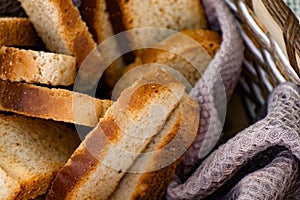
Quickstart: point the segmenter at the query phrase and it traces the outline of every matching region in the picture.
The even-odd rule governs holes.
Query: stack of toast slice
[[[166,65],[181,73],[193,86],[201,76],[196,72],[203,72],[220,46],[221,38],[217,33],[207,30],[207,21],[201,1],[195,0],[186,1],[148,0],[82,0],[78,9],[70,0],[18,0],[27,17],[0,17],[0,111],[4,114],[0,114],[0,199],[33,199],[41,195],[48,199],[161,199],[184,152],[189,148],[199,131],[199,107],[196,101],[189,96],[179,78],[168,69],[163,67],[152,67],[151,63]],[[85,82],[93,82],[92,87],[97,86],[99,69],[104,70],[102,86],[112,90],[124,72],[134,67],[145,64],[149,66],[148,70],[123,87],[115,101],[95,97],[84,93],[86,89],[72,91],[78,80]],[[76,125],[88,127],[92,129],[81,142],[76,131]],[[195,70],[189,61],[177,59],[182,55],[194,59],[198,66]],[[124,31],[129,31],[124,41],[111,37]],[[189,46],[182,37],[182,34],[196,42]],[[124,47],[133,52],[123,57]],[[109,61],[117,55],[122,55],[111,63]],[[138,48],[146,46],[152,49],[141,50]],[[111,41],[106,45],[100,45],[106,41]],[[200,46],[201,52],[194,50]],[[169,28],[174,31],[162,31]],[[147,31],[140,31],[144,27]],[[85,65],[90,65],[84,70]]]
[[[81,142],[71,123],[92,127],[96,125],[99,119],[112,103],[108,100],[102,100],[83,94],[73,92],[71,88],[74,83],[78,67],[77,61],[84,58],[77,58],[75,54],[68,54],[57,51],[51,51],[47,46],[45,50],[45,42],[30,19],[18,17],[2,17],[0,21],[0,92],[0,109],[2,113],[0,117],[0,172],[1,176],[0,193],[0,199],[34,199],[40,195],[46,194],[54,177]],[[57,44],[65,45],[65,41],[58,41]],[[85,25],[81,20],[82,25],[86,28],[85,33],[89,34]],[[77,40],[84,43],[84,37]],[[72,2],[67,1],[72,6]],[[79,108],[74,111],[74,107]]]
[[[85,139],[73,154],[63,169],[60,171],[55,179],[46,199],[108,199],[123,193],[122,189],[116,189],[125,183],[120,183],[123,178],[126,183],[126,178],[132,175],[127,171],[135,164],[138,165],[137,158],[142,159],[143,168],[137,169],[137,173],[143,173],[145,169],[155,173],[140,177],[140,181],[145,181],[150,177],[155,177],[156,173],[161,172],[161,179],[156,180],[156,184],[157,193],[152,196],[155,199],[162,196],[167,185],[168,180],[173,177],[175,166],[183,152],[176,154],[176,151],[181,148],[188,148],[195,137],[197,133],[199,121],[198,112],[199,112],[197,103],[191,98],[186,96],[184,91],[185,87],[173,75],[166,71],[161,69],[157,69],[148,73],[138,80],[130,87],[124,90],[118,99],[107,111],[95,129],[89,133]],[[183,129],[182,135],[177,136],[180,138],[170,147],[172,152],[159,151],[167,144],[178,134],[180,128]],[[126,198],[132,192],[139,190],[140,185],[133,181],[129,184],[134,190],[128,191]],[[150,156],[146,159],[140,158],[148,147],[148,151],[157,151],[158,153]],[[144,190],[140,195],[147,194],[148,197],[151,190],[156,190],[149,184],[144,186]],[[153,163],[155,159],[163,159],[167,160],[165,166],[163,161],[156,163],[159,165],[151,169]],[[167,181],[162,185],[158,186],[160,184],[159,180]],[[177,106],[178,112],[173,112]],[[190,113],[190,118],[184,116]],[[185,141],[191,141],[185,145]],[[162,173],[166,171],[166,165],[168,173]],[[193,124],[191,127],[189,121]],[[183,107],[179,107],[182,103]]]

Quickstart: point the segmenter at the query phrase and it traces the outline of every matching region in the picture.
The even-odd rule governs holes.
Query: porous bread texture
[[[53,199],[107,199],[113,192],[116,188],[120,180],[124,175],[127,169],[132,165],[134,161],[152,139],[154,135],[158,134],[168,117],[176,106],[184,92],[184,86],[171,75],[165,71],[161,70],[156,70],[147,74],[139,80],[131,87],[123,91],[118,101],[109,108],[94,130],[88,134],[84,140],[55,179],[51,189],[47,197],[48,200]]]
[[[157,44],[151,49],[146,49],[140,52],[139,58],[139,62],[143,64],[150,63],[156,63],[163,64],[172,68],[176,70],[182,74],[193,87],[201,77],[211,61],[217,51],[220,47],[222,41],[221,36],[217,33],[213,31],[209,30],[185,30],[169,37]]]
[[[19,82],[24,81],[30,83],[49,84],[55,86],[60,85],[67,86],[73,84],[75,79],[76,73],[76,63],[74,57],[61,54],[52,53],[40,51],[27,50],[10,47],[3,46],[0,50],[0,79],[7,80]]]
[[[102,77],[107,87],[113,88],[113,87],[120,77],[125,66],[121,56],[119,59],[120,52],[119,47],[115,38],[111,38],[114,34],[111,23],[109,19],[109,13],[108,13],[105,0],[82,0],[81,2],[80,11],[82,18],[86,23],[97,44],[101,44],[98,46],[104,61],[106,62],[106,67],[107,67],[106,71]],[[109,38],[109,42],[102,42]]]
[[[64,124],[56,122],[38,119],[17,115],[6,115],[0,114],[0,145],[1,149],[0,154],[0,168],[6,172],[4,183],[0,187],[9,187],[9,191],[7,193],[8,199],[33,199],[38,196],[46,193],[51,184],[52,180],[56,174],[66,162],[69,157],[79,144],[80,140],[77,134],[74,130],[69,128]],[[1,199],[3,199],[3,193],[1,193]]]
[[[193,87],[201,77],[205,71],[214,56],[219,49],[222,41],[221,36],[217,32],[209,30],[199,29],[193,30],[185,30],[177,33],[152,46],[152,48],[140,50],[136,58],[135,64],[131,64],[125,71],[125,73],[139,65],[148,64],[150,68],[152,63],[161,64],[172,68],[179,72],[188,82]]]
[[[38,34],[45,44],[47,49],[53,52],[74,56],[79,67],[89,53],[91,51],[97,46],[93,39],[91,34],[90,34],[86,25],[82,20],[79,11],[73,4],[71,0],[19,0],[22,7],[25,11]]]
[[[135,0],[120,0],[119,3],[122,15],[122,19],[125,26],[126,30],[129,30],[137,28],[156,27],[161,28],[165,28],[178,31],[186,29],[198,29],[207,27],[207,21],[204,9],[200,0],[178,0],[174,1],[164,0],[149,0],[145,1]],[[157,31],[158,30],[137,31],[139,30],[127,34],[132,44],[133,49],[136,50],[138,46],[141,47],[150,46],[164,39],[172,34],[172,32],[163,30]]]
[[[12,200],[16,199],[17,194],[21,191],[21,188],[18,182],[18,181],[11,177],[0,167],[0,191],[1,197],[0,195],[0,200]]]
[[[9,17],[4,17],[0,18],[0,46],[4,46],[2,45],[8,46],[37,47],[42,46],[41,41],[39,40],[37,35],[31,23],[27,18]]]
[[[0,110],[12,112],[28,116],[65,122],[73,123],[86,126],[94,127],[98,122],[100,117],[103,116],[107,108],[111,106],[112,102],[108,100],[102,100],[83,94],[63,89],[53,88],[52,89],[31,84],[14,82],[0,80],[0,95],[1,100],[0,105]]]
[[[130,169],[122,179],[117,188],[109,199],[114,200],[118,200],[126,197],[127,200],[142,199],[162,199],[163,196],[169,183],[173,177],[177,165],[180,161],[183,154],[193,142],[197,134],[199,121],[199,107],[196,101],[187,95],[184,95],[181,100],[180,103],[169,118],[161,132],[155,136],[153,140],[148,145],[143,153],[151,153],[151,155],[141,154]]]
[[[221,42],[222,42],[222,38],[220,34],[217,32],[212,30],[206,29],[186,29],[188,30],[183,30],[178,33],[179,34],[183,34],[189,37],[197,42],[201,47],[205,49],[208,54],[212,57],[214,57],[217,52],[220,48]]]

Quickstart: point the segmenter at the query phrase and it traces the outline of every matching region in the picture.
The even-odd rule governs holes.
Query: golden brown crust
[[[131,95],[127,105],[129,110],[139,110],[143,108],[150,100],[148,95],[153,94],[153,92],[157,94],[161,92],[165,89],[164,86],[157,84],[145,84],[135,90],[132,95]]]
[[[72,156],[68,162],[68,164],[64,166],[64,168],[58,173],[56,177],[52,183],[52,185],[51,189],[47,195],[46,199],[49,200],[63,200],[67,198],[68,193],[71,193],[78,181],[80,181],[82,177],[85,177],[96,165],[99,161],[93,157],[93,155],[86,149],[76,155]],[[84,164],[89,162],[89,165]]]
[[[66,43],[70,51],[71,55],[75,56],[75,57],[79,66],[83,62],[86,57],[92,50],[96,48],[96,44],[91,35],[86,25],[82,20],[78,9],[73,5],[71,1],[54,0],[53,3],[57,5],[55,6],[58,10],[62,17],[61,20],[61,24],[63,27]]]
[[[61,89],[50,89],[43,87],[28,84],[24,83],[12,83],[14,82],[0,80],[0,87],[1,103],[0,108],[1,110],[13,112],[29,116],[47,119],[52,119],[58,121],[62,121],[66,122],[75,123],[87,126],[93,126],[98,122],[93,119],[84,118],[80,118],[75,112],[84,112],[81,110],[76,111],[73,106],[75,106],[79,103],[83,104],[92,101],[95,107],[94,111],[98,118],[103,115],[108,106],[112,103],[108,102],[110,101],[94,99],[88,96]],[[83,105],[82,109],[91,109],[88,105]],[[81,100],[84,102],[79,102]]]
[[[57,54],[39,51],[34,51],[2,46],[0,49],[0,78],[4,80],[17,81],[17,82],[24,81],[30,83],[35,83],[57,85],[63,85],[67,86],[73,84],[75,79],[76,73],[76,65],[75,60],[73,57],[61,54]]]
[[[220,47],[222,40],[221,35],[216,32],[211,30],[205,29],[200,29],[196,30],[184,30],[179,33],[181,33],[186,35],[197,41],[207,52],[212,58],[220,48]]]
[[[171,85],[178,84],[178,80],[172,75],[168,72],[164,70],[153,70],[148,73],[147,76],[142,77],[142,79],[136,81],[136,82],[135,86],[130,88],[127,90],[123,91],[122,96],[122,98],[119,98],[120,102],[120,103],[124,108],[127,107],[129,111],[135,112],[140,110],[146,106],[149,99],[154,98],[155,94],[157,97],[161,93],[167,90],[170,90],[171,86]],[[176,97],[176,94],[172,94],[175,95]]]
[[[115,142],[121,137],[119,125],[112,119],[108,119],[106,120],[100,120],[99,125],[99,127],[103,132],[109,141],[113,143]]]
[[[37,35],[32,25],[28,19],[26,18],[19,18],[14,17],[10,18],[0,18],[0,46],[24,46],[31,47],[35,46],[38,47],[42,46],[42,44]]]
[[[22,78],[28,76],[29,79],[32,79],[34,74],[38,74],[38,67],[36,67],[36,63],[32,62],[33,59],[29,59],[27,55],[22,51],[16,54],[16,52],[14,49],[5,47],[3,46],[0,50],[0,61],[1,65],[0,70],[0,75],[1,79],[7,79],[12,80],[17,79],[19,73],[20,75],[21,73]],[[24,67],[25,62],[29,67]]]
[[[186,30],[182,31],[175,35],[171,36],[163,41],[153,46],[153,48],[146,49],[140,52],[139,56],[139,60],[142,64],[155,62],[174,59],[176,55],[170,52],[175,52],[181,56],[180,53],[185,53],[185,52],[194,50],[201,47],[213,58],[216,53],[220,47],[222,40],[221,36],[217,32],[203,29],[195,29],[193,30]],[[186,35],[191,38],[191,41],[187,41],[184,35]],[[194,39],[197,43],[192,43]],[[186,45],[185,42],[189,42]],[[182,46],[187,45],[189,46]]]

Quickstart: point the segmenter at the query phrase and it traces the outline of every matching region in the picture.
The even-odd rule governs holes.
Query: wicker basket
[[[235,14],[240,30],[246,46],[246,51],[244,63],[244,69],[240,81],[245,98],[246,107],[253,121],[261,109],[268,95],[277,84],[287,81],[291,81],[300,84],[300,25],[295,13],[292,9],[291,5],[288,6],[283,0],[225,0]]]

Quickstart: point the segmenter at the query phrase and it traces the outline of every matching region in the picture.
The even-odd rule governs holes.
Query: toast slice
[[[38,37],[31,23],[27,18],[15,17],[4,17],[0,18],[0,46],[10,46],[31,47],[40,47],[43,45],[41,41]]]
[[[19,82],[24,81],[30,83],[48,84],[52,85],[57,86],[57,85],[68,86],[74,83],[75,78],[76,74],[76,65],[74,57],[61,54],[52,53],[40,51],[27,50],[10,47],[3,46],[0,50],[0,79],[14,81]]]
[[[197,29],[193,30],[185,30],[173,35],[154,45],[150,48],[141,50],[135,59],[135,62],[129,65],[124,69],[122,77],[116,85],[113,92],[113,98],[118,97],[123,90],[133,84],[134,81],[144,73],[156,67],[163,67],[176,74],[186,86],[186,91],[190,90],[202,76],[212,59],[220,47],[222,40],[220,35],[214,31],[201,29]]]
[[[141,156],[136,160],[134,164],[122,179],[117,188],[109,199],[114,200],[125,199],[129,200],[140,199],[162,199],[163,196],[169,183],[173,177],[177,165],[180,161],[183,154],[193,142],[197,134],[199,119],[199,107],[196,101],[187,95],[184,95],[179,104],[170,117],[162,130],[149,144]]]
[[[128,68],[125,69],[125,72],[137,66],[145,64],[149,64],[153,63],[165,65],[174,69],[180,73],[187,80],[191,86],[194,86],[201,77],[216,53],[219,50],[222,40],[221,36],[217,32],[209,30],[201,29],[196,29],[192,30],[184,30],[173,35],[154,45],[150,48],[141,50],[136,58],[135,64],[131,64]]]
[[[119,32],[139,28],[152,27],[165,28],[178,31],[186,29],[198,29],[207,27],[207,21],[204,9],[200,0],[179,0],[175,1],[163,0],[158,1],[154,0],[141,1],[139,0],[112,0],[106,1],[112,18],[116,18],[113,22],[113,26],[119,28]],[[128,38],[131,43],[131,47],[135,50],[142,47],[148,47],[164,39],[172,34],[172,31],[166,31],[162,30],[158,31],[148,29],[150,30],[138,30],[128,33]],[[118,9],[121,14],[115,13]],[[122,30],[118,27],[124,27],[125,30]]]
[[[80,140],[77,134],[73,129],[66,127],[65,124],[52,121],[30,118],[18,115],[6,115],[0,114],[0,145],[1,149],[0,154],[0,176],[5,179],[0,179],[3,183],[0,187],[1,194],[0,199],[32,199],[40,195],[45,194],[50,186],[51,182],[55,175],[66,162],[69,157],[79,144]]]
[[[97,44],[101,44],[98,46],[100,50],[101,48],[101,53],[104,58],[104,61],[112,61],[105,64],[110,67],[108,67],[105,72],[103,76],[103,81],[106,85],[111,90],[120,77],[125,66],[124,61],[123,63],[122,57],[117,56],[122,54],[121,53],[116,39],[111,38],[114,34],[111,23],[109,19],[109,14],[107,10],[106,1],[104,0],[81,0],[80,12],[83,20],[85,21],[92,35]],[[107,38],[109,41],[104,42]]]
[[[107,199],[113,192],[121,179],[137,157],[141,153],[156,134],[160,131],[168,117],[176,106],[184,93],[184,86],[173,76],[163,70],[155,70],[145,75],[131,87],[123,91],[117,102],[112,105],[101,119],[96,128],[87,135],[85,139],[73,154],[65,166],[59,173],[55,179],[46,199]]]
[[[52,89],[31,84],[14,82],[0,80],[0,95],[1,100],[0,105],[0,110],[12,112],[28,116],[65,122],[73,123],[86,126],[94,127],[98,122],[100,117],[103,116],[107,108],[111,106],[112,102],[108,100],[100,100],[84,94],[78,93],[63,89],[52,88]]]
[[[76,58],[76,62],[79,66],[84,60],[91,50],[92,51],[96,46],[96,44],[88,30],[87,26],[82,20],[79,11],[73,4],[71,0],[19,0],[22,7],[25,11],[38,34],[45,44],[47,49],[53,52],[60,53],[73,56]]]

